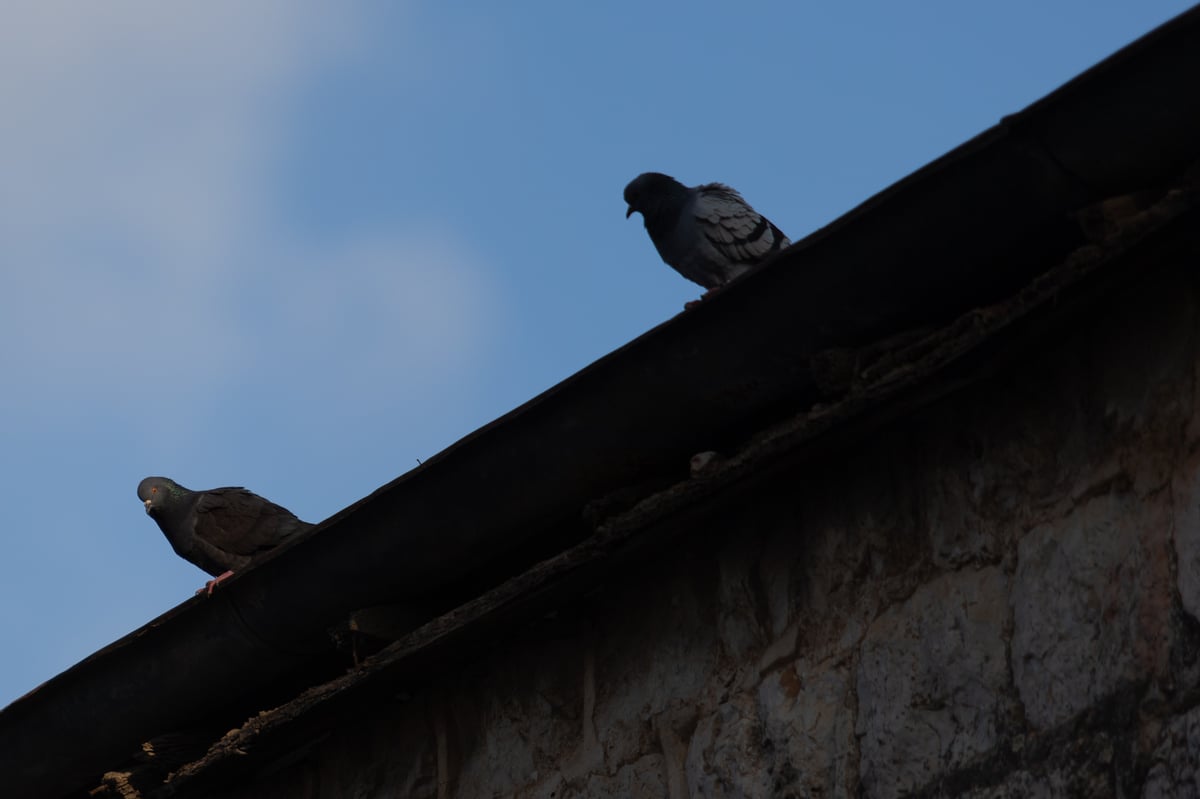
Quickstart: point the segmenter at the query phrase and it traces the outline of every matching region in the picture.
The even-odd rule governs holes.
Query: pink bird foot
[[[227,570],[213,579],[206,582],[205,586],[195,592],[198,595],[203,593],[207,596],[211,596],[216,586],[233,575],[233,571]]]

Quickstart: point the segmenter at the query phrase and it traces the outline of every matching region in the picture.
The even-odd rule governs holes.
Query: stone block
[[[1165,538],[1169,520],[1162,501],[1147,501],[1130,492],[1111,492],[1086,499],[1057,524],[1035,527],[1020,542],[1012,592],[1014,623],[1012,646],[1012,673],[1029,723],[1037,730],[1049,729],[1075,716],[1118,688],[1121,681],[1151,678],[1167,667],[1169,623],[1169,559]]]
[[[950,573],[918,589],[908,600],[891,607],[874,621],[863,640],[856,679],[859,712],[855,728],[860,742],[862,787],[868,797],[898,797],[926,785],[948,771],[959,768],[995,748],[1015,708],[1008,694],[1009,679],[1004,636],[1007,619],[1007,577],[996,567]]]
[[[857,752],[849,667],[841,663],[812,665],[801,660],[764,675],[758,690],[758,710],[762,720],[766,766],[771,775],[774,796],[851,797],[857,773]]]

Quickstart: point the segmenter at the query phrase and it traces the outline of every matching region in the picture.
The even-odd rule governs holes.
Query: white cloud
[[[286,3],[165,4],[151,1],[86,4],[50,1],[9,8],[0,32],[0,102],[5,148],[0,174],[8,188],[3,199],[6,220],[16,215],[33,232],[51,234],[65,225],[94,225],[101,220],[140,232],[160,230],[163,238],[190,234],[189,243],[204,242],[196,210],[225,216],[215,222],[226,225],[240,217],[239,193],[230,191],[230,184],[246,189],[245,177],[270,145],[278,119],[276,101],[294,83],[354,42],[350,26],[336,24],[352,15],[317,14]],[[218,196],[229,205],[212,203]]]
[[[401,385],[426,392],[482,355],[496,321],[494,284],[479,267],[481,259],[454,242],[452,235],[433,226],[373,236],[365,235],[338,243],[338,247],[319,253],[298,254],[289,261],[287,280],[264,286],[254,329],[259,335],[250,360],[259,368],[272,364],[315,381],[332,385],[337,393],[366,398],[383,394],[381,400],[394,404],[395,397],[386,397],[386,392]]]
[[[477,260],[456,249],[446,236],[366,233],[357,241],[340,242],[320,255],[296,254],[270,213],[272,156],[288,135],[287,99],[299,86],[341,58],[356,57],[368,34],[354,5],[287,2],[164,3],[152,0],[81,3],[42,0],[7,6],[0,32],[0,366],[13,390],[0,398],[0,412],[23,414],[44,411],[48,395],[75,401],[85,389],[91,402],[118,401],[131,390],[201,401],[260,362],[279,362],[279,351],[302,349],[312,356],[310,368],[362,371],[390,356],[399,367],[439,370],[470,356],[481,309]],[[248,302],[258,290],[263,304]]]

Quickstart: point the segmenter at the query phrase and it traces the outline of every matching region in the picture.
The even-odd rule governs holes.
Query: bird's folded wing
[[[197,519],[195,529],[196,536],[211,545],[229,553],[250,556],[274,546],[303,525],[295,516],[285,509],[240,487],[227,487],[204,492],[196,506]]]
[[[737,192],[721,184],[708,184],[700,188],[693,209],[699,228],[708,242],[723,256],[733,263],[757,263],[773,252],[789,244],[788,240],[777,227],[747,204]]]

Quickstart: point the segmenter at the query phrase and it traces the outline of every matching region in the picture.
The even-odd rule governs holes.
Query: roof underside
[[[174,780],[173,790],[197,794],[255,761],[303,743],[312,718],[370,695],[370,686],[439,662],[522,614],[616,568],[625,554],[686,526],[693,514],[786,463],[816,455],[827,445],[952,390],[994,362],[999,341],[1008,350],[1038,329],[1074,312],[1065,295],[1082,301],[1115,284],[1131,269],[1182,245],[1194,249],[1197,221],[1186,186],[1185,170],[1200,156],[1200,10],[1192,9],[1028,108],[927,166],[801,242],[701,306],[662,324],[327,520],[308,537],[231,580],[212,599],[192,599],[64,672],[0,712],[0,757],[9,795],[53,796],[86,789],[153,737],[189,726],[223,731],[265,708],[287,703],[220,745]],[[391,631],[398,640],[350,675],[328,632],[360,609],[384,605],[408,609]],[[734,454],[708,474],[689,480],[690,455],[710,449]],[[838,353],[855,352],[860,368],[847,376]],[[985,325],[970,310],[993,305]],[[875,353],[874,365],[863,372],[863,352]],[[254,757],[228,758],[238,748]]]

